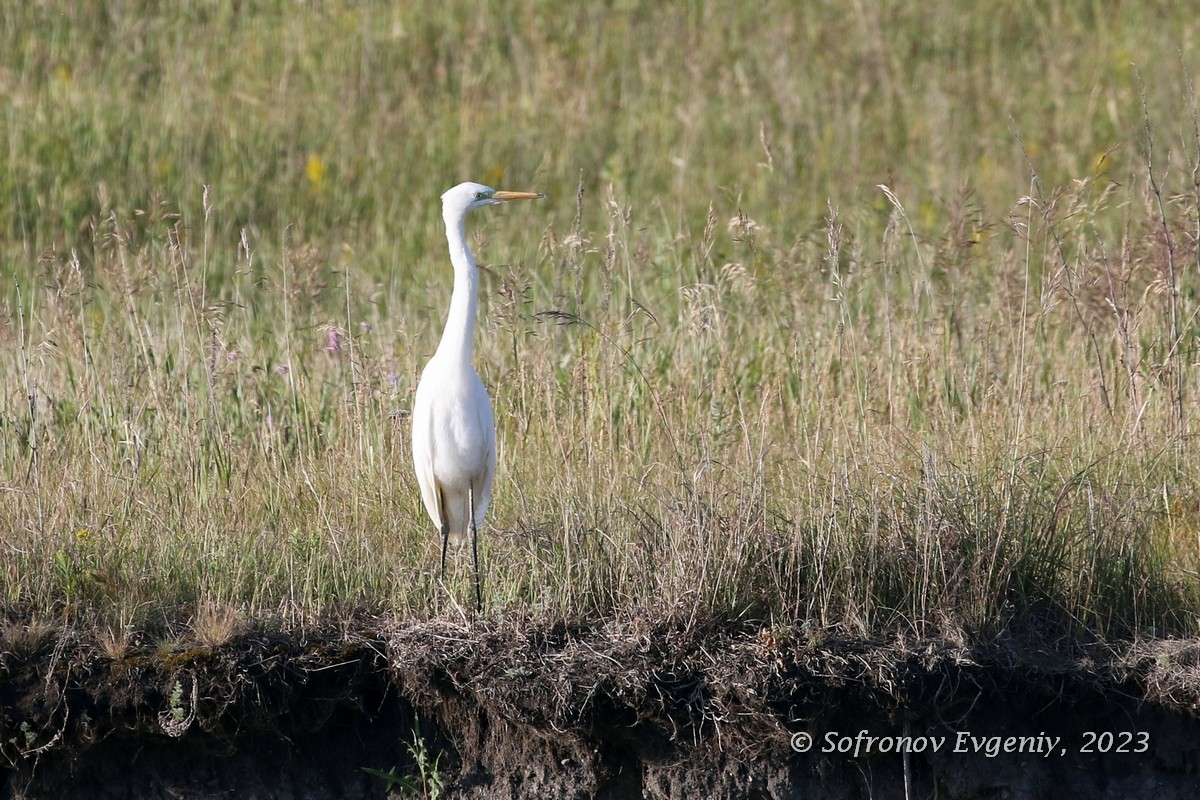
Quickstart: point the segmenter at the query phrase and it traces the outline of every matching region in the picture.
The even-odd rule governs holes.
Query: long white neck
[[[454,284],[445,327],[435,357],[469,365],[472,359],[474,330],[477,311],[478,274],[474,259],[467,245],[465,234],[465,214],[444,215],[449,250],[454,272]]]

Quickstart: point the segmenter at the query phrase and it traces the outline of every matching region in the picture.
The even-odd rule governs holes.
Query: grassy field
[[[153,3],[25,4],[0,20],[0,272],[0,603],[9,625],[81,626],[115,653],[144,638],[219,643],[247,624],[294,624],[332,616],[453,614],[471,596],[465,561],[445,592],[436,582],[438,544],[410,470],[407,418],[417,378],[440,333],[451,280],[437,196],[460,179],[548,193],[549,201],[474,214],[467,229],[483,271],[477,363],[496,405],[501,461],[483,545],[486,615],[580,616],[652,613],[874,632],[899,626],[992,632],[1028,623],[1080,636],[1200,634],[1200,454],[1195,437],[1200,323],[1200,136],[1193,85],[1200,49],[1187,3],[998,2],[964,13],[957,3],[615,3],[373,5],[212,2],[166,12]]]

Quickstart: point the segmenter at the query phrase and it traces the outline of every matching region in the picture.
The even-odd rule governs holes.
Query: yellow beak
[[[496,191],[493,196],[493,199],[504,201],[515,200],[525,200],[542,199],[546,196],[543,193],[507,191]]]

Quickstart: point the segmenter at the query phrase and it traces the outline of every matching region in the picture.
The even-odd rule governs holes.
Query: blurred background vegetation
[[[151,209],[162,203],[194,220],[201,214],[201,187],[210,186],[213,217],[227,234],[248,226],[272,243],[286,225],[323,240],[335,236],[389,257],[427,253],[438,224],[436,197],[450,184],[465,179],[538,186],[552,193],[551,222],[570,221],[578,182],[591,193],[611,185],[617,195],[660,210],[672,225],[697,224],[712,201],[725,209],[745,208],[759,222],[791,236],[820,226],[828,203],[890,211],[873,186],[884,182],[921,213],[913,219],[935,231],[965,187],[991,219],[1028,191],[1031,165],[1049,188],[1100,173],[1124,183],[1144,170],[1143,93],[1164,154],[1192,140],[1188,78],[1196,53],[1191,10],[1178,3],[996,2],[964,12],[952,2],[765,3],[735,10],[713,3],[462,3],[451,0],[432,9],[390,4],[204,2],[169,11],[156,3],[26,4],[4,15],[2,84],[6,153],[0,168],[5,239],[32,254],[79,245],[93,222],[111,210]]]

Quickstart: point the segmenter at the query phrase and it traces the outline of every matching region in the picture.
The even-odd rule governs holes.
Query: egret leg
[[[478,542],[473,490],[473,486],[469,486],[468,491],[470,527],[476,601],[476,613],[482,613],[482,603],[481,582],[478,555]]]
[[[440,579],[444,581],[446,565],[446,556],[448,543],[449,529],[448,524],[444,522],[441,526],[441,562]]]
[[[446,501],[440,485],[437,485],[437,505],[440,519],[441,549],[440,572],[439,580],[444,581],[446,564],[446,556],[449,532],[449,523],[448,516],[446,512]]]

